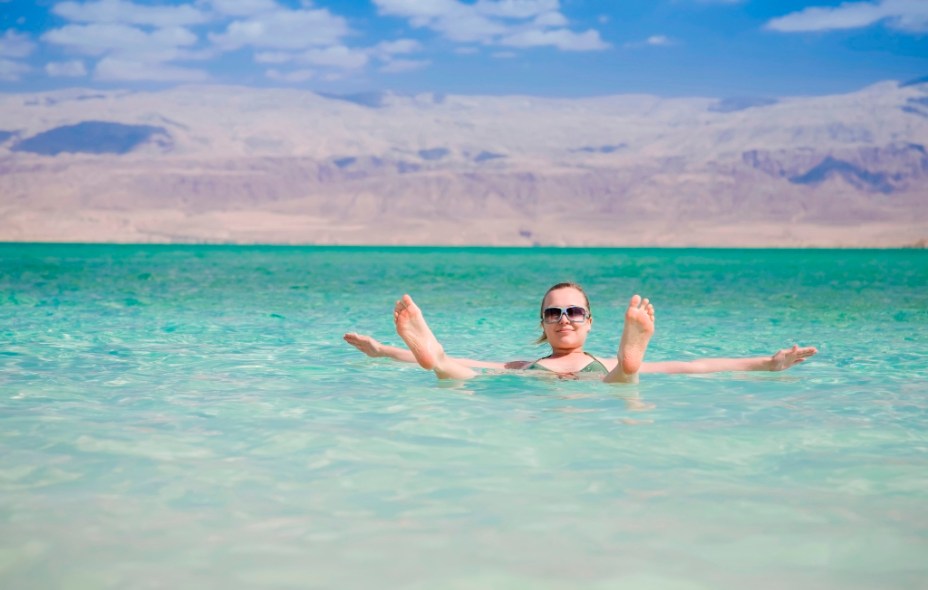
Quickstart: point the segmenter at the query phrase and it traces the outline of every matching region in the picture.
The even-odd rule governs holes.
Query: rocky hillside
[[[915,243],[928,235],[928,82],[884,83],[847,95],[797,98],[665,99],[651,96],[621,96],[579,99],[371,94],[341,97],[293,91],[188,86],[161,92],[109,92],[74,90],[34,95],[0,95],[0,240],[157,241],[215,241],[309,243],[446,243],[608,245],[756,245],[888,246]]]

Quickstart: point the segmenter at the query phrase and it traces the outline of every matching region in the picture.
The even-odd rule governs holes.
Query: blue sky
[[[389,90],[402,93],[431,92],[478,95],[592,96],[637,92],[667,96],[770,96],[817,95],[852,91],[882,80],[907,80],[928,75],[928,0],[807,1],[789,0],[43,0],[0,0],[0,91],[27,92],[72,87],[109,88],[161,88],[179,84],[201,83],[294,88],[339,93]]]

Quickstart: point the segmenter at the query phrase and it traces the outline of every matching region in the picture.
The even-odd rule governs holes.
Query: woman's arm
[[[343,339],[366,355],[375,358],[385,357],[396,361],[413,363],[417,362],[414,356],[409,349],[386,345],[367,335],[354,333],[346,333],[343,337]]]
[[[782,371],[804,361],[818,352],[815,347],[800,347],[796,344],[792,348],[781,350],[769,357],[740,358],[714,358],[685,361],[643,362],[638,373],[691,374],[742,371]],[[356,333],[346,333],[343,339],[369,357],[380,358],[388,358],[401,362],[416,363],[416,359],[410,350],[383,344],[370,336]],[[459,363],[472,368],[521,369],[530,364],[530,361],[515,361],[507,363],[492,362],[455,358]],[[599,359],[609,368],[613,368],[618,362],[614,359]]]
[[[640,369],[639,373],[661,373],[674,374],[687,373],[691,374],[738,371],[781,371],[789,368],[804,361],[818,352],[815,347],[801,347],[795,345],[791,348],[781,350],[769,357],[739,358],[713,358],[688,361],[644,362]]]
[[[417,363],[416,358],[409,349],[386,345],[368,335],[353,333],[345,333],[343,339],[369,357],[380,358],[389,358],[398,362]],[[522,368],[526,361],[517,361],[509,363],[501,363],[458,358],[453,359],[465,366],[473,368],[514,369]]]

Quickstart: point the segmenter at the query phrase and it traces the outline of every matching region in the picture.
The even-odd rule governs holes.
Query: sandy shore
[[[76,211],[0,211],[0,241],[9,242],[294,244],[371,245],[430,245],[658,247],[785,247],[864,248],[926,247],[928,228],[922,223],[865,223],[853,225],[742,222],[726,225],[699,223],[659,222],[637,225],[628,223],[618,226],[605,220],[573,220],[564,218],[463,220],[447,219],[380,219],[361,223],[343,222],[315,216],[254,210],[217,211],[194,213],[171,209],[134,210],[130,211],[88,209]]]

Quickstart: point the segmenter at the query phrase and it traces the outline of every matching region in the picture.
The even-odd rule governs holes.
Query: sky
[[[35,92],[73,87],[111,89],[156,89],[191,83],[290,88],[340,94],[387,91],[408,94],[427,92],[472,95],[590,96],[641,93],[663,96],[762,97],[821,95],[851,92],[884,80],[906,81],[928,76],[928,0],[311,0],[0,0],[0,92]]]

